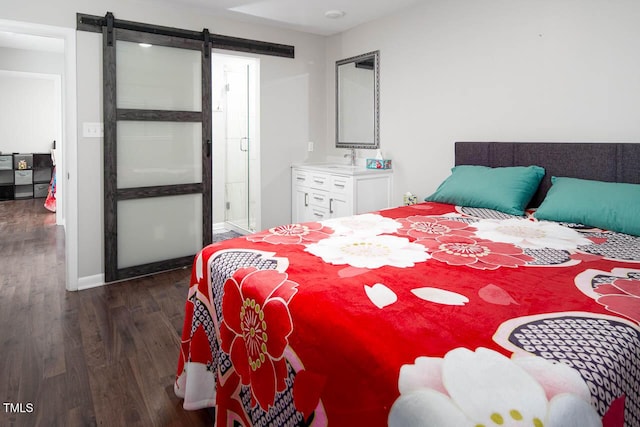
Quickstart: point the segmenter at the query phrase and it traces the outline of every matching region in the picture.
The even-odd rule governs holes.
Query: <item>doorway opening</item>
[[[25,49],[29,46],[36,51],[61,52],[63,56],[62,71],[56,71],[52,73],[60,75],[61,97],[60,113],[57,119],[60,127],[55,153],[57,178],[56,183],[56,225],[64,227],[66,284],[66,290],[77,290],[78,282],[77,214],[77,180],[75,174],[77,163],[76,151],[77,146],[76,83],[76,42],[75,29],[0,19],[0,32],[8,33],[4,41],[6,47],[19,48]]]
[[[215,234],[231,231],[242,234],[247,234],[260,229],[260,150],[259,127],[259,59],[252,57],[213,53],[212,58],[213,170],[213,205],[214,241]]]
[[[48,160],[42,160],[49,153],[54,166],[57,158],[63,163],[62,150],[56,148],[62,141],[63,120],[62,111],[62,79],[64,75],[64,39],[12,31],[4,31],[0,25],[0,86],[2,86],[3,100],[0,104],[4,141],[0,142],[0,149],[3,154],[30,154],[47,163],[47,168],[42,170],[37,182],[48,184],[55,173]],[[42,198],[40,185],[36,191],[29,185],[16,186],[15,198]],[[63,225],[63,202],[58,210],[53,202],[51,206],[56,214],[56,224]],[[56,197],[62,200],[63,191]],[[51,176],[46,176],[47,171],[51,172]]]

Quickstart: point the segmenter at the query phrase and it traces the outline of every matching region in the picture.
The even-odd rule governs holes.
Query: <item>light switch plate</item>
[[[92,138],[98,138],[103,137],[104,131],[103,123],[97,122],[83,122],[83,137]]]

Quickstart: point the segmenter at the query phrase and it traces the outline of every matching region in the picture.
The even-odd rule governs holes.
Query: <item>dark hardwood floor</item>
[[[174,395],[173,388],[190,270],[185,269],[97,288],[74,292],[65,291],[64,250],[64,236],[62,228],[55,225],[55,215],[45,210],[42,199],[0,202],[0,397],[4,400],[0,412],[0,426],[201,426],[214,424],[207,411],[184,411],[181,400]]]

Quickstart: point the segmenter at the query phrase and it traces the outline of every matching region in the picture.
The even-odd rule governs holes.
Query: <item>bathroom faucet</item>
[[[350,149],[350,153],[344,155],[345,158],[349,157],[350,159],[350,164],[351,166],[355,166],[356,156],[355,150],[356,149],[352,148]]]

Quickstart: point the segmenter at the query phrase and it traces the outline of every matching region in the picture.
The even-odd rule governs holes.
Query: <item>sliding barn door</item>
[[[202,41],[124,29],[105,27],[103,31],[104,127],[104,195],[105,281],[110,282],[172,269],[189,265],[197,251],[211,241],[211,65],[209,44]]]

